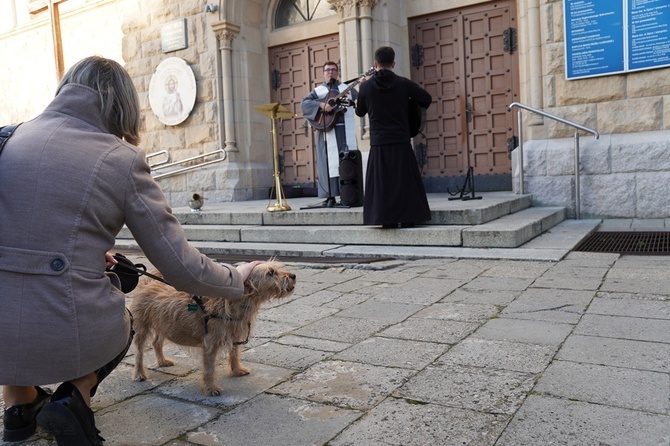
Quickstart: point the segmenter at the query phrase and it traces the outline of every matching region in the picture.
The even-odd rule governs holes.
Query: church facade
[[[66,68],[84,56],[99,54],[122,62],[135,81],[143,108],[141,145],[161,173],[159,160],[182,161],[184,166],[211,161],[206,166],[158,179],[172,206],[184,206],[195,192],[217,202],[269,199],[276,169],[287,197],[315,194],[314,133],[300,112],[300,101],[322,80],[321,69],[325,61],[337,61],[343,81],[355,79],[371,67],[375,48],[388,45],[396,49],[396,72],[424,86],[433,96],[422,133],[413,139],[416,155],[428,193],[455,193],[471,173],[477,191],[510,190],[532,194],[534,205],[566,206],[572,217],[670,218],[670,198],[662,191],[670,176],[670,68],[661,61],[646,69],[598,71],[573,67],[592,55],[575,53],[586,46],[575,23],[591,23],[589,3],[597,16],[602,5],[592,1],[534,0],[481,1],[477,0],[218,0],[204,3],[192,0],[65,0],[61,1],[11,0],[11,13],[0,19],[0,50],[16,63],[0,67],[2,104],[13,104],[0,111],[2,124],[31,119],[52,99],[57,83],[55,65],[59,52]],[[366,119],[356,117],[358,145],[365,157],[369,144]],[[273,121],[268,112],[274,105],[289,111]],[[656,16],[670,15],[659,2]],[[631,1],[623,1],[625,14],[631,15]],[[571,2],[583,10],[566,9]]]

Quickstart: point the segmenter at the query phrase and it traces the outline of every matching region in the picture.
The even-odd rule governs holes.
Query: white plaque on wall
[[[151,109],[163,124],[173,126],[179,124],[188,118],[195,104],[196,90],[196,81],[192,70],[183,59],[176,57],[171,57],[164,60],[158,65],[151,79],[149,87],[149,98]]]

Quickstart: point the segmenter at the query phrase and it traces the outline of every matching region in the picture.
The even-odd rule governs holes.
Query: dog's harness
[[[208,313],[204,306],[204,304],[201,297],[193,294],[192,298],[205,315],[204,320],[205,328],[205,332],[207,335],[208,331],[207,324],[210,319],[221,319],[227,321],[239,322],[243,320],[240,318],[233,318],[221,315],[217,313]],[[244,345],[248,343],[250,334],[251,324],[252,323],[248,322],[248,332],[245,341],[233,342],[233,345]],[[188,309],[192,312],[191,305],[193,304],[189,304]]]
[[[123,264],[124,268],[134,274],[138,275],[145,275],[153,279],[161,282],[169,286],[173,286],[161,277],[148,273],[145,266],[140,264],[134,265],[119,253],[114,256],[119,261],[126,260]],[[208,313],[200,296],[193,295],[192,298],[205,315],[204,319],[205,329],[206,335],[208,332],[207,324],[210,319],[220,319],[233,322],[238,322],[244,320],[240,318],[233,318],[214,313]],[[249,340],[251,328],[251,322],[248,322],[248,332],[245,341],[233,342],[234,346],[247,344]],[[188,304],[188,311],[197,311],[197,307],[192,304]],[[128,271],[114,271],[118,273],[128,274]]]

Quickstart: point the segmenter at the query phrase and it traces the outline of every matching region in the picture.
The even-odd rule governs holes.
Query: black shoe
[[[401,223],[400,226],[402,228],[411,228],[415,227],[415,223],[411,222],[404,222],[406,223]]]
[[[58,446],[102,446],[104,439],[100,436],[95,424],[93,411],[86,404],[78,389],[68,381],[58,387],[52,397],[51,402],[44,406],[37,418],[38,424],[54,436]]]
[[[8,441],[20,441],[28,438],[34,434],[36,430],[36,416],[47,402],[52,393],[50,389],[45,389],[35,386],[37,391],[37,395],[34,401],[27,404],[10,406],[4,409],[3,418],[3,440]]]
[[[401,227],[399,223],[386,223],[388,224],[383,224],[382,227],[384,229],[389,229]]]

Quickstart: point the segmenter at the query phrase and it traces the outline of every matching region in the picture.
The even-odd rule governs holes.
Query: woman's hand
[[[118,262],[111,253],[107,252],[105,255],[106,268],[110,268],[114,265],[118,263]]]
[[[238,272],[242,278],[243,282],[246,281],[249,276],[254,268],[261,263],[263,262],[259,261],[253,261],[251,262],[242,264],[236,267],[236,268]]]

